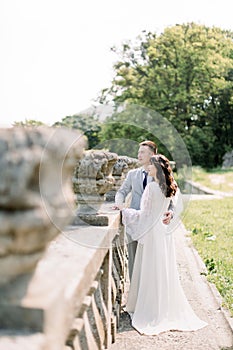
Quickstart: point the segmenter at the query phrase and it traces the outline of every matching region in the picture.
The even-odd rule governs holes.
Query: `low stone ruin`
[[[222,167],[224,169],[233,167],[233,150],[231,151],[230,151],[224,154],[226,155],[223,156],[223,160]]]

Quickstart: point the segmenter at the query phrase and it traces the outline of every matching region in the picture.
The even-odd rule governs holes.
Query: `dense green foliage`
[[[223,154],[233,146],[233,33],[219,28],[211,28],[193,23],[189,23],[166,28],[161,34],[143,32],[134,43],[130,42],[123,43],[121,49],[113,48],[118,57],[118,62],[114,65],[115,75],[111,87],[103,91],[100,102],[105,102],[111,99],[117,104],[126,102],[147,107],[159,113],[175,127],[186,144],[193,163],[208,167],[212,167],[221,164]],[[128,128],[117,128],[114,123],[104,131],[103,136],[109,138],[114,134],[116,138],[128,138]],[[135,135],[137,140],[141,137],[139,132]],[[118,116],[118,121],[125,122]]]
[[[158,144],[159,151],[180,164],[188,164],[198,165],[210,169],[221,165],[223,155],[233,148],[233,32],[214,27],[209,27],[193,23],[188,23],[168,27],[160,34],[143,31],[134,41],[125,42],[118,48],[112,48],[118,58],[114,66],[114,77],[110,87],[102,91],[99,102],[107,104],[110,100],[116,108],[114,114],[101,123],[96,115],[79,114],[66,117],[52,125],[57,127],[62,126],[82,130],[89,140],[89,148],[104,148],[117,153],[135,157],[137,153],[138,143],[146,139],[151,139]],[[22,123],[15,123],[22,126],[34,126],[39,125],[30,120]]]
[[[149,139],[155,141],[158,147],[158,152],[166,155],[170,160],[174,160],[179,168],[184,166],[191,167],[191,160],[186,146],[178,132],[168,120],[152,110],[138,105],[128,104],[123,110],[117,111],[110,117],[106,119],[102,126],[100,134],[100,139],[104,141],[105,148],[106,148],[121,155],[126,155],[136,157],[138,149],[138,144],[144,140]]]
[[[67,116],[60,121],[61,122],[57,122],[52,126],[57,127],[66,127],[72,129],[76,129],[81,130],[88,140],[88,148],[91,149],[95,147],[99,142],[100,141],[99,136],[100,129],[101,129],[99,120],[97,116],[86,114],[76,114],[71,116]]]

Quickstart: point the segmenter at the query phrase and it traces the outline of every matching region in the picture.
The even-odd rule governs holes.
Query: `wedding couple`
[[[142,167],[130,171],[121,187],[118,191],[115,199],[116,207],[122,211],[122,221],[126,228],[128,244],[130,287],[126,308],[132,319],[132,325],[139,333],[149,335],[157,335],[162,332],[171,330],[192,331],[205,327],[206,323],[198,318],[192,309],[184,293],[180,283],[177,267],[173,237],[168,227],[172,217],[178,215],[177,210],[179,199],[179,190],[173,176],[169,160],[164,156],[157,153],[157,147],[153,141],[145,141],[139,144],[138,159]],[[125,199],[130,192],[131,196],[130,208],[124,208]]]

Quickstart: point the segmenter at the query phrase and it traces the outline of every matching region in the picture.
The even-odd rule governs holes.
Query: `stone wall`
[[[119,222],[119,213],[111,208],[113,204],[105,201],[105,193],[110,190],[114,183],[112,169],[118,158],[116,154],[105,152],[84,152],[85,141],[80,134],[62,129],[42,128],[35,129],[14,128],[7,130],[0,130],[0,215],[1,219],[0,238],[0,350],[22,350],[107,349],[114,340],[120,312],[121,299],[124,288],[126,269],[126,253],[123,230]],[[86,205],[90,205],[89,198],[93,198],[93,193],[96,197],[101,196],[100,206],[91,212],[83,210]],[[76,187],[77,209],[73,189],[79,181],[83,185],[82,190]],[[82,202],[79,207],[80,194],[91,194]],[[83,176],[77,176],[81,163]]]

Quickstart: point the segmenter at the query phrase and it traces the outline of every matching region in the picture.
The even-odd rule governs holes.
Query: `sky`
[[[95,103],[97,97],[102,89],[110,86],[113,75],[113,65],[117,58],[110,49],[113,45],[118,47],[126,40],[133,40],[144,30],[160,33],[165,28],[173,25],[191,22],[233,30],[233,22],[232,18],[233,4],[232,0],[165,0],[161,1],[153,0],[82,0],[0,0],[0,122],[0,126],[9,126],[16,121],[23,121],[30,119],[38,120],[50,125],[68,115],[72,115],[86,109]]]

